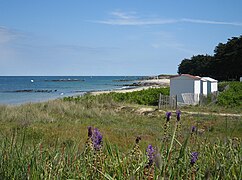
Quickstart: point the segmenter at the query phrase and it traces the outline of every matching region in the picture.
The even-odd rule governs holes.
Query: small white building
[[[198,102],[199,101],[198,97],[200,96],[196,97],[193,96],[201,93],[201,77],[188,74],[182,74],[171,78],[170,81],[170,95],[173,96],[177,95],[177,101],[181,103],[185,103],[194,104]],[[190,101],[194,101],[195,98],[197,102],[192,102]]]
[[[208,77],[202,77],[201,79],[201,83],[202,81],[207,83],[207,85],[205,88],[203,85],[203,88],[201,92],[204,96],[205,95],[215,92],[219,91],[218,90],[218,81],[212,78]]]
[[[170,95],[173,96],[177,95],[177,102],[179,103],[192,104],[198,104],[199,102],[199,98],[201,94],[206,96],[211,93],[217,91],[217,80],[213,79],[209,77],[203,77],[195,76],[188,74],[181,74],[170,79]]]

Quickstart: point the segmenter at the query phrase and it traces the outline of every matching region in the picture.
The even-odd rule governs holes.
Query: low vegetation
[[[228,83],[226,87],[227,87],[224,91],[219,94],[218,99],[218,103],[220,106],[233,107],[242,107],[242,82],[232,82]]]
[[[0,179],[163,179],[240,179],[242,174],[241,159],[241,148],[242,126],[241,117],[232,117],[199,114],[191,115],[184,112],[178,112],[164,113],[170,109],[140,113],[139,109],[148,106],[136,105],[136,100],[119,100],[129,95],[118,95],[114,93],[108,95],[86,96],[33,104],[27,104],[19,106],[0,106]],[[144,104],[148,103],[153,101],[147,100]],[[192,107],[195,110],[201,107]],[[209,107],[207,112],[212,112]]]
[[[113,92],[108,94],[102,94],[98,96],[99,99],[111,99],[117,102],[122,102],[135,104],[146,105],[157,106],[158,104],[158,99],[160,94],[167,95],[169,95],[169,91],[170,91],[169,87],[164,87],[162,88],[152,88],[144,90],[131,92],[123,93],[117,93]],[[63,99],[67,101],[77,101],[75,102],[82,100],[82,97],[67,97]],[[98,97],[91,96],[87,97],[90,99],[96,99]]]

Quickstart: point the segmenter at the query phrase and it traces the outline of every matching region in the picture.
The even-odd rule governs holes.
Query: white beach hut
[[[219,91],[218,90],[218,81],[212,78],[208,77],[202,77],[201,80],[201,82],[205,82],[207,83],[207,87],[202,86],[204,87],[203,88],[201,92],[201,93],[205,95]]]
[[[201,92],[201,77],[188,74],[182,74],[171,78],[170,81],[170,95],[173,96],[177,95],[177,102],[180,103],[193,104],[197,104],[199,101],[199,95]]]

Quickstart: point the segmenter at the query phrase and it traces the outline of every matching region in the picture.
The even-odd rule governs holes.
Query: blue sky
[[[40,0],[0,0],[0,75],[143,75],[176,74],[179,63],[184,59],[199,54],[208,54],[213,55],[214,48],[219,42],[226,43],[228,38],[241,36],[242,32],[242,0],[207,0],[199,1],[189,0],[185,1],[177,0],[102,0]]]

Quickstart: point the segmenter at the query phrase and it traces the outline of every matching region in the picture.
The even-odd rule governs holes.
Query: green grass
[[[218,99],[218,103],[220,106],[233,107],[238,107],[242,108],[242,82],[232,82],[228,83],[228,85],[229,88],[226,90],[225,90],[219,94]]]
[[[140,105],[130,104],[119,102],[112,95],[90,96],[90,95],[66,101],[58,100],[41,103],[16,106],[0,106],[0,179],[113,179],[142,179],[148,177],[143,173],[150,170],[155,179],[164,177],[168,179],[190,179],[194,176],[198,179],[239,179],[241,175],[241,153],[242,121],[241,117],[224,117],[208,115],[191,115],[182,113],[181,124],[177,130],[174,111],[167,132],[168,136],[164,142],[165,112],[155,111],[147,115],[141,114],[137,111]],[[102,150],[97,152],[86,148],[88,126],[97,127],[103,136],[103,145]],[[156,148],[156,155],[155,163],[151,167],[147,167],[148,160],[145,151],[149,143]],[[199,158],[193,167],[190,163],[190,153],[195,151],[199,152]],[[139,157],[134,149],[136,136],[142,137],[138,147],[142,153]],[[191,126],[197,126],[197,131],[191,136]],[[200,110],[198,106],[191,110]]]
[[[144,90],[131,92],[123,93],[118,93],[114,92],[107,94],[102,94],[97,98],[102,99],[109,100],[111,99],[117,102],[122,102],[135,104],[146,105],[150,105],[154,106],[158,105],[158,99],[160,94],[167,95],[169,95],[169,91],[170,91],[169,87],[163,87],[161,88],[151,88]],[[77,102],[81,100],[81,98],[75,97],[67,97],[63,99],[67,101],[73,101]],[[87,98],[91,99],[89,100],[96,99],[96,97],[92,96],[91,96]]]

